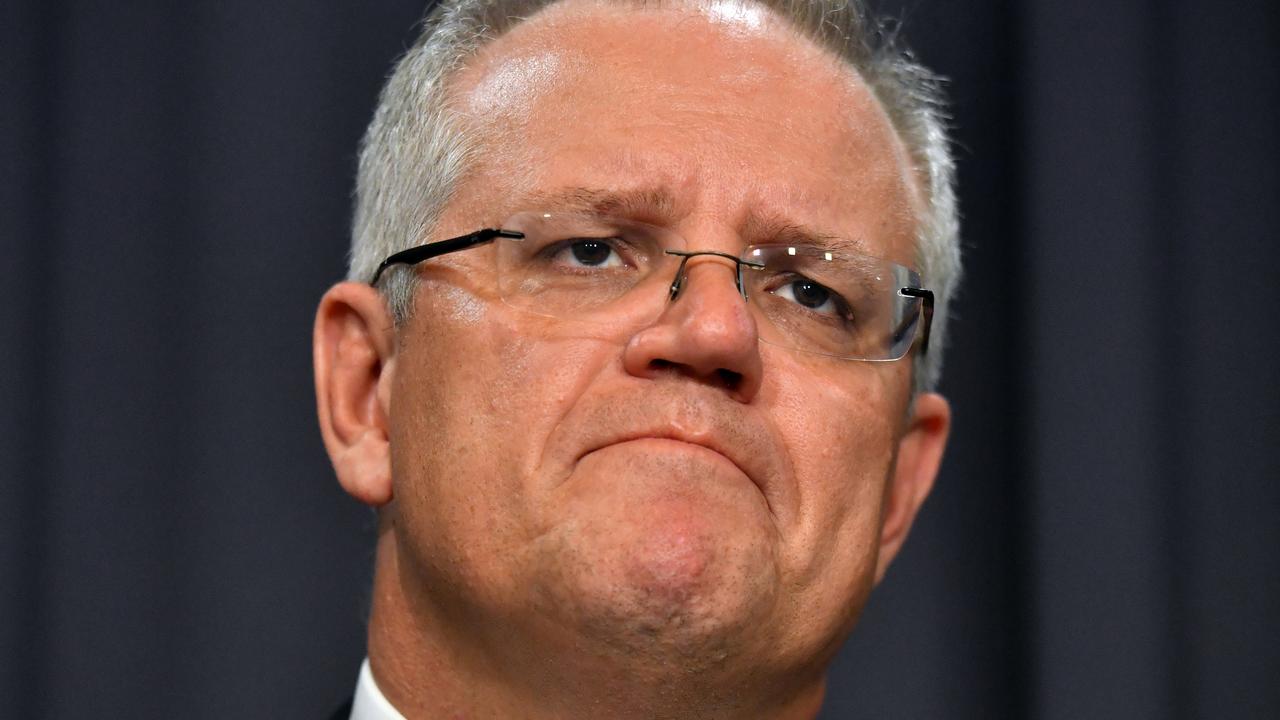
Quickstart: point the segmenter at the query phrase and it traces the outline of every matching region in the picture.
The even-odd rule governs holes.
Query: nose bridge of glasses
[[[664,254],[678,258],[679,262],[670,287],[670,300],[676,300],[687,283],[691,265],[696,266],[707,264],[722,266],[733,273],[735,287],[739,295],[746,301],[747,295],[742,276],[744,266],[751,269],[763,268],[762,264],[741,258],[725,252],[709,250],[695,250],[691,251],[675,250],[666,250]]]

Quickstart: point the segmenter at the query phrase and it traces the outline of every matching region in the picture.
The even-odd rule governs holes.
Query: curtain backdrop
[[[1275,319],[1280,276],[1280,23],[1273,0],[1076,3],[1065,0],[909,0],[905,28],[922,58],[949,77],[959,157],[967,271],[943,388],[955,404],[956,427],[944,472],[907,545],[834,668],[825,718],[1280,718],[1280,324]],[[0,682],[5,717],[322,718],[351,692],[362,653],[373,535],[372,515],[340,493],[323,452],[314,418],[309,337],[316,300],[343,273],[355,148],[391,61],[413,39],[419,1],[247,0],[202,3],[11,0],[0,7],[0,463]]]

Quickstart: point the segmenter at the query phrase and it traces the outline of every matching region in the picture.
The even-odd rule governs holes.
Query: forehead
[[[814,226],[820,231],[876,237],[891,255],[909,254],[920,200],[907,154],[877,100],[856,72],[763,8],[735,2],[670,4],[659,8],[567,0],[543,10],[482,49],[453,80],[453,106],[477,128],[483,143],[469,193],[459,193],[487,208],[553,194],[559,188],[589,187],[665,198],[661,211],[679,219],[706,211],[739,226],[764,218]]]

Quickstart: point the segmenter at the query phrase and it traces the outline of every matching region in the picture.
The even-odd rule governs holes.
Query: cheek
[[[423,283],[414,317],[402,332],[392,403],[393,476],[400,513],[415,544],[468,546],[473,550],[486,546],[510,553],[534,533],[540,464],[547,437],[609,357],[600,343],[583,340],[548,341],[538,327],[541,319],[518,312],[454,285]]]
[[[873,469],[888,469],[883,461],[892,456],[895,434],[905,411],[904,380],[896,365],[857,363],[827,369],[825,373],[811,368],[795,369],[775,373],[775,415],[791,456],[797,465],[797,474],[818,478],[858,477]]]
[[[457,285],[428,281],[419,286],[413,318],[400,331],[390,417],[393,479],[398,532],[420,562],[433,564],[445,558],[464,570],[466,563],[458,561],[477,543],[501,542],[513,532],[509,522],[513,493],[500,486],[511,475],[505,471],[508,460],[492,451],[499,438],[510,436],[511,419],[501,404],[518,402],[517,383],[508,369],[519,372],[520,350],[517,337],[504,337],[503,328],[496,326],[492,303]],[[480,536],[472,530],[496,516],[505,520],[492,523],[491,533]]]
[[[881,504],[886,482],[895,457],[897,428],[905,408],[905,378],[896,366],[862,364],[841,368],[839,377],[815,371],[780,373],[776,388],[777,418],[793,463],[799,519],[789,546],[801,573],[809,576],[823,571],[823,565],[835,557],[843,557],[842,566],[854,558],[849,554],[855,549],[859,568],[875,553],[872,545],[878,538]]]
[[[519,581],[503,562],[514,557],[527,531],[519,477],[513,470],[527,452],[530,433],[519,430],[520,407],[535,403],[525,378],[530,370],[527,343],[502,316],[495,304],[458,287],[423,283],[413,317],[400,332],[390,416],[395,531],[403,568],[415,588],[446,588],[479,604],[499,604],[514,593]]]

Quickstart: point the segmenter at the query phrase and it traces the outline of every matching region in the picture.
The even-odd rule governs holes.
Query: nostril
[[[658,358],[649,362],[649,369],[657,371],[663,371],[671,369],[675,367],[675,364],[667,360]]]
[[[715,374],[726,390],[735,391],[742,385],[743,379],[743,374],[727,369],[721,368],[716,370]]]
[[[719,368],[704,377],[705,381],[716,385],[731,392],[737,391],[742,385],[744,381],[744,374],[724,368]],[[686,365],[659,358],[650,361],[648,367],[650,371],[659,374],[672,372],[681,373],[691,373],[691,368]]]

